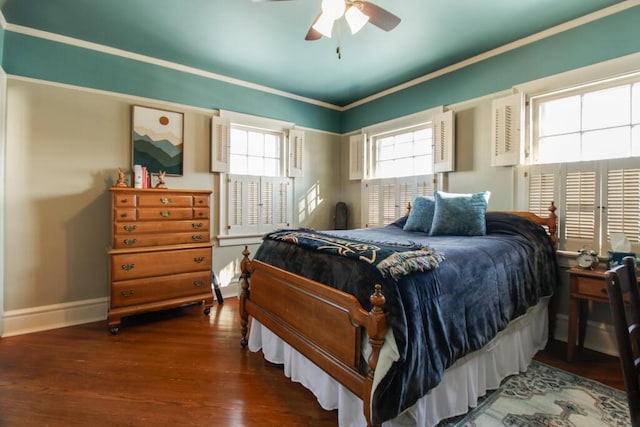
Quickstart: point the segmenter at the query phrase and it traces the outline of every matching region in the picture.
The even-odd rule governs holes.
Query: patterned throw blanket
[[[411,242],[407,244],[372,242],[361,241],[338,237],[308,229],[283,229],[265,235],[264,239],[278,240],[297,245],[311,250],[322,251],[354,259],[376,267],[383,277],[391,277],[396,280],[413,272],[426,271],[436,268],[445,258],[443,254],[423,245]]]

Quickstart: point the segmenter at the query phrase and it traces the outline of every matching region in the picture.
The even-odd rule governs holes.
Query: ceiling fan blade
[[[309,41],[316,40],[320,39],[322,36],[322,34],[313,28],[313,27],[320,18],[322,14],[321,12],[313,22],[308,32],[305,37],[305,40]]]
[[[390,31],[396,27],[400,23],[401,19],[395,15],[380,7],[372,3],[364,1],[360,2],[362,6],[362,12],[369,17],[369,22],[385,31]]]

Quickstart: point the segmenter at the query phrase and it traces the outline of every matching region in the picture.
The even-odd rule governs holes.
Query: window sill
[[[238,246],[258,244],[262,243],[262,238],[263,234],[253,234],[249,235],[218,235],[217,238],[219,247],[234,246]]]

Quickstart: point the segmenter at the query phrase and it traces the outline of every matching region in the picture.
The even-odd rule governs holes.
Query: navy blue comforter
[[[325,232],[337,236],[370,242],[417,242],[443,253],[446,259],[431,271],[414,273],[397,280],[382,277],[376,269],[345,257],[308,250],[290,243],[265,239],[255,255],[256,259],[337,288],[356,296],[363,308],[370,310],[369,297],[373,290],[373,284],[380,283],[386,299],[385,309],[389,325],[393,330],[400,356],[374,391],[371,421],[376,424],[393,418],[410,406],[440,382],[444,371],[460,357],[485,345],[513,319],[521,315],[543,297],[551,295],[559,282],[555,252],[543,228],[530,221],[510,214],[487,212],[486,217],[487,235],[470,237],[446,236],[430,236],[424,233],[402,231],[402,220],[385,227]]]

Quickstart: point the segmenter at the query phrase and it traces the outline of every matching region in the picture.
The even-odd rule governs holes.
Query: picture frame
[[[132,165],[140,165],[146,167],[148,173],[155,174],[163,172],[168,176],[183,176],[184,113],[134,105],[132,109]]]

